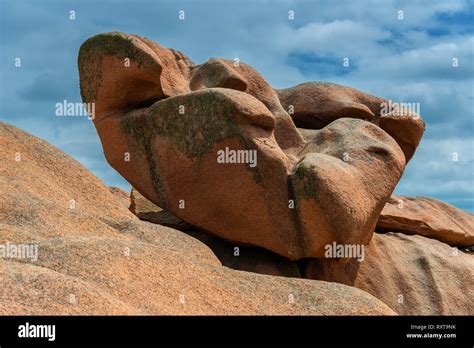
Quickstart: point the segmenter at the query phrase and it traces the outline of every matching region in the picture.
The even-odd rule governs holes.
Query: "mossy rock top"
[[[78,56],[78,65],[80,78],[81,96],[84,102],[89,102],[94,101],[97,97],[97,93],[101,83],[102,78],[101,67],[101,60],[103,56],[112,56],[121,59],[128,58],[140,67],[151,66],[158,63],[147,53],[137,45],[141,43],[140,37],[133,35],[128,35],[118,32],[111,32],[99,34],[88,39],[81,45]]]
[[[124,118],[122,125],[124,133],[131,135],[139,142],[150,142],[154,136],[158,135],[166,137],[172,140],[181,152],[192,158],[199,158],[206,153],[217,143],[227,138],[236,136],[241,138],[242,132],[237,116],[241,113],[250,111],[238,104],[236,100],[241,92],[219,88],[213,88],[173,97],[157,102],[148,109],[147,114],[133,113]]]

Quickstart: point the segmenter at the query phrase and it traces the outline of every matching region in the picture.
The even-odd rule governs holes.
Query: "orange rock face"
[[[119,202],[102,182],[69,156],[51,145],[16,128],[0,122],[0,240],[0,246],[36,246],[38,252],[19,257],[13,254],[0,256],[0,315],[180,315],[246,315],[394,315],[393,311],[375,297],[358,289],[338,284],[290,278],[276,277],[232,270],[222,266],[220,261],[208,247],[197,239],[173,229],[141,221]]]
[[[131,203],[130,206],[130,211],[142,220],[147,221],[169,227],[183,231],[188,230],[193,227],[171,213],[162,209],[147,199],[136,190],[133,187],[130,196]]]
[[[11,126],[0,122],[0,251],[4,253],[5,245],[28,245],[34,248],[33,255],[0,254],[0,314],[147,314],[380,315],[407,314],[474,315],[471,303],[474,296],[474,254],[465,247],[473,246],[474,216],[431,198],[390,197],[423,134],[424,124],[418,114],[386,107],[392,102],[340,85],[313,82],[275,91],[256,70],[243,63],[214,58],[198,66],[177,50],[164,48],[148,39],[121,33],[106,33],[92,37],[81,46],[78,61],[83,102],[95,103],[93,118],[107,160],[134,188],[130,196],[119,188],[109,188],[77,162],[54,147]]]
[[[381,214],[377,223],[377,229],[381,232],[392,231],[401,232],[407,234],[416,234],[435,239],[454,246],[461,247],[468,247],[474,245],[474,215],[463,211],[441,201],[427,197],[415,197],[393,196],[385,206]]]
[[[129,208],[131,203],[130,198],[130,194],[118,187],[113,186],[109,186],[108,188],[111,193],[115,196],[124,207]]]
[[[221,263],[225,266],[233,269],[263,274],[300,278],[301,274],[296,263],[286,258],[262,248],[238,245],[201,231],[188,224],[171,213],[162,209],[144,197],[136,190],[132,189],[130,196],[131,200],[130,211],[142,220],[169,227],[182,231],[206,244],[218,258]]]
[[[141,37],[119,33],[108,33],[93,37],[82,45],[79,55],[79,70],[83,102],[94,102],[96,112],[94,120],[108,162],[148,199],[192,225],[228,240],[263,247],[291,259],[322,257],[326,243],[369,243],[381,210],[395,187],[414,148],[407,148],[406,141],[416,147],[420,137],[411,136],[406,140],[401,129],[394,126],[388,130],[370,115],[379,100],[354,90],[323,89],[320,93],[328,95],[315,100],[331,101],[339,95],[352,100],[349,108],[339,108],[337,112],[323,112],[334,107],[329,104],[317,118],[325,118],[323,123],[309,124],[313,129],[298,129],[286,109],[285,93],[277,92],[249,65],[214,58],[201,65],[196,65],[181,53],[161,46]],[[298,119],[315,118],[305,112],[317,109],[316,105],[301,101],[297,108]],[[399,121],[413,128],[411,118]],[[290,94],[300,96],[297,91]]]
[[[363,261],[342,259],[310,260],[307,266],[306,274],[308,278],[341,283],[359,288],[373,295],[385,303],[400,315],[473,315],[472,299],[474,298],[474,255],[455,249],[444,243],[417,235],[409,236],[399,233],[389,233],[385,234],[375,234],[370,244],[366,247]]]
[[[403,151],[407,163],[411,159],[421,139],[425,127],[423,121],[415,111],[406,106],[364,93],[353,88],[325,82],[323,83],[309,82],[290,88],[277,90],[281,103],[290,113],[296,125],[303,128],[320,129],[340,118],[355,118],[368,121],[377,125],[394,138]]]

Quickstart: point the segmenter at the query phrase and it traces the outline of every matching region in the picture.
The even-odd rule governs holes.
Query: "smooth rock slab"
[[[377,223],[377,231],[382,232],[390,231],[408,234],[416,234],[435,239],[453,246],[464,247],[474,246],[474,216],[468,212],[463,211],[444,202],[428,197],[418,197],[392,196],[384,207]]]

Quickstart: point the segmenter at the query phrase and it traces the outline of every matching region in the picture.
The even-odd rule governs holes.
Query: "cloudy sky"
[[[120,31],[146,36],[165,46],[178,49],[199,64],[211,57],[236,58],[253,66],[277,89],[308,81],[330,81],[354,87],[395,101],[419,103],[427,128],[421,144],[396,189],[396,194],[416,196],[432,196],[469,211],[474,212],[474,115],[473,2],[468,0],[434,1],[330,1],[201,0],[189,1],[158,1],[133,0],[100,1],[76,0],[72,1],[0,0],[0,33],[1,39],[0,60],[0,119],[23,129],[57,146],[81,162],[107,184],[129,188],[128,183],[106,163],[94,126],[87,118],[55,117],[55,104],[64,100],[80,102],[77,66],[77,54],[80,44],[89,37],[101,32]],[[342,67],[343,57],[349,57],[349,67]],[[178,13],[185,10],[185,20],[179,20]],[[21,67],[15,67],[15,58],[21,58]],[[71,20],[69,11],[75,11],[75,19]],[[289,19],[289,11],[294,11],[294,20]],[[458,63],[457,67],[452,66],[454,57]]]

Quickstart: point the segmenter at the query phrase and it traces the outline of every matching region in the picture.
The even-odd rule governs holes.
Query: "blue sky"
[[[81,162],[107,184],[129,188],[128,183],[106,163],[95,129],[87,118],[55,117],[55,104],[64,100],[80,102],[78,75],[76,62],[79,45],[90,36],[107,31],[121,31],[149,37],[162,45],[180,50],[199,64],[212,57],[237,58],[253,66],[277,89],[308,81],[330,81],[354,87],[395,101],[419,103],[427,128],[419,148],[395,190],[396,194],[415,196],[432,196],[474,213],[474,81],[474,35],[473,2],[460,0],[442,1],[272,1],[256,0],[134,1],[130,0],[102,1],[76,0],[72,1],[0,0],[0,31],[1,43],[0,60],[0,119],[23,129],[57,146]],[[349,57],[350,65],[347,69],[341,65],[344,57]],[[179,10],[185,10],[185,21],[178,20]],[[17,56],[21,59],[21,68],[14,67]],[[288,11],[294,11],[294,20],[288,20]],[[460,62],[457,68],[451,65],[454,57]],[[76,20],[70,20],[70,11],[75,11]],[[453,161],[453,152],[458,153],[458,161]],[[402,10],[403,20],[398,19]]]

